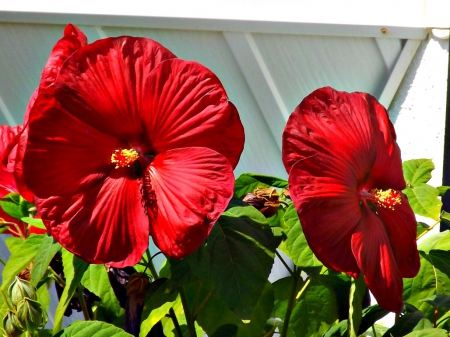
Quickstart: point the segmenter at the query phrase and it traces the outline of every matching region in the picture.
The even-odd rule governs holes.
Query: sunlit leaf
[[[428,236],[418,244],[418,249],[428,254],[430,250],[446,250],[444,251],[450,250],[450,231],[443,231],[445,232],[441,232]]]
[[[9,215],[17,219],[21,219],[23,217],[28,217],[30,213],[30,208],[34,207],[34,204],[30,203],[21,197],[18,193],[14,192],[7,195],[0,199],[0,205],[3,210]]]
[[[80,283],[84,273],[90,264],[76,257],[71,253],[64,249],[62,251],[62,257],[64,272],[66,279],[66,284],[55,312],[53,334],[57,333],[61,329],[62,319],[65,311],[69,304],[71,299],[76,291],[77,287]],[[83,336],[88,336],[88,334]]]
[[[43,223],[42,219],[29,217],[22,217],[20,220],[26,223],[32,225],[30,226],[36,227],[42,229],[46,229],[46,228]]]
[[[9,250],[10,248],[11,255],[9,259],[4,267],[2,275],[2,290],[6,290],[11,282],[17,274],[26,268],[35,257],[39,247],[41,243],[44,238],[44,235],[37,235],[31,234],[26,240],[22,240],[18,238],[9,238],[6,240]],[[9,241],[12,244],[8,244]]]
[[[409,186],[416,186],[422,183],[428,182],[431,178],[431,173],[435,168],[435,167],[431,159],[414,159],[408,160],[403,162],[403,169],[404,175],[406,182]]]
[[[121,308],[119,303],[110,284],[106,269],[104,265],[89,265],[81,280],[81,284],[90,291],[99,297],[102,301],[98,303],[97,314],[100,310],[103,319],[113,323],[116,319],[124,314],[124,309]]]
[[[439,192],[439,194],[441,197],[444,196],[447,191],[450,190],[450,186],[438,186],[437,188]]]
[[[404,336],[407,337],[448,337],[448,333],[446,330],[440,329],[423,329],[425,330],[415,331],[414,331]]]
[[[31,271],[31,283],[35,286],[37,286],[39,281],[40,281],[48,269],[48,267],[52,259],[55,255],[61,248],[60,244],[55,241],[50,235],[44,235],[43,239],[41,243],[38,248],[39,254],[37,254]]]
[[[418,310],[402,315],[390,329],[388,329],[384,336],[403,336],[413,331],[416,326],[425,318],[423,312]]]
[[[404,278],[404,288],[403,297],[406,302],[414,306],[419,310],[424,313],[427,319],[434,321],[434,307],[428,303],[422,300],[438,294],[447,294],[450,287],[450,252],[439,250],[430,250],[428,254],[423,251],[419,251],[420,255],[421,267],[418,274],[413,278]],[[443,310],[439,309],[439,313],[438,317],[443,314]]]
[[[285,227],[290,228],[284,232],[286,232],[287,238],[280,247],[283,252],[291,258],[294,264],[302,268],[305,267],[319,267],[323,265],[316,257],[309,247],[302,229],[295,207],[292,204],[287,210],[284,217]]]
[[[408,187],[403,191],[406,195],[411,206],[411,207],[416,214],[436,220],[439,218],[440,210],[441,212],[442,203],[439,197],[439,193],[437,189],[427,184],[422,183],[412,187]]]
[[[364,282],[364,279],[362,275],[357,279],[353,279],[352,284],[350,290],[350,301],[349,318],[350,332],[349,337],[357,337],[360,325],[362,318],[362,304],[363,300],[366,290],[366,286]]]
[[[123,330],[119,328],[105,322],[97,321],[87,321],[74,324],[66,328],[55,335],[55,337],[113,337],[132,337],[132,335],[127,333]]]
[[[177,298],[179,292],[173,291],[170,287],[170,283],[168,279],[160,279],[151,283],[147,292],[143,310],[141,317],[142,317],[140,332],[140,336],[145,337],[155,324],[157,323],[167,314]]]

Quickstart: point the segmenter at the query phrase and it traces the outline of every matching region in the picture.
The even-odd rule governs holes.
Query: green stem
[[[188,327],[188,329],[190,337],[196,337],[197,335],[196,336],[195,326],[192,314],[189,308],[186,296],[183,288],[181,286],[180,291],[180,296],[185,316]]]
[[[159,279],[159,275],[156,269],[150,256],[150,254],[149,250],[147,250],[148,258],[148,262],[147,267],[149,268],[150,272],[154,279],[155,280]]]
[[[290,295],[285,317],[283,325],[282,333],[281,333],[280,337],[287,337],[288,333],[288,328],[290,320],[291,315],[295,304],[297,291],[297,287],[300,276],[300,270],[298,269],[294,266],[294,270],[292,276],[293,278],[293,282]],[[302,289],[299,293],[297,297],[297,298],[300,297],[302,292],[305,288],[307,284],[305,284]]]
[[[84,292],[83,294],[84,287],[80,284],[78,284],[77,288],[77,292],[78,298],[83,314],[85,320],[87,321],[91,320],[88,308],[84,297]]]
[[[281,254],[279,254],[278,250],[275,250],[275,253],[276,255],[285,267],[290,274],[292,276],[293,276],[293,272],[282,257]]]
[[[440,220],[437,221],[432,225],[424,230],[424,232],[423,232],[418,236],[417,236],[416,240],[418,240],[430,231],[437,225],[440,223]]]
[[[372,325],[372,332],[374,337],[377,337],[376,330],[375,331],[375,327],[376,326]]]
[[[0,263],[3,263],[1,264],[6,265],[6,263],[1,257],[0,259]]]
[[[169,310],[169,314],[174,324],[175,329],[177,332],[178,337],[183,337],[183,333],[180,326],[173,308],[171,307]]]

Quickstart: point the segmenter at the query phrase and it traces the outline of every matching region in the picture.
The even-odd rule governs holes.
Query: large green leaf
[[[336,304],[336,300],[334,292],[328,287],[315,280],[312,280],[310,286],[309,284],[298,300],[293,310],[290,322],[290,329],[295,337],[321,337],[338,318],[338,310]]]
[[[418,310],[414,310],[416,311],[408,313],[399,318],[391,328],[387,330],[383,337],[400,336],[404,336],[409,333],[413,331],[414,329],[421,321],[424,322],[424,313]]]
[[[34,204],[30,203],[24,199],[16,192],[7,195],[0,199],[0,205],[3,210],[9,215],[16,219],[20,219],[24,217],[28,217],[30,213],[30,208],[34,207]]]
[[[44,235],[37,235],[31,234],[26,240],[22,240],[17,238],[8,238],[6,241],[8,248],[10,249],[11,255],[6,264],[3,271],[2,276],[2,281],[3,283],[1,289],[6,290],[11,282],[18,273],[25,269],[35,257],[39,247],[41,243],[44,238]]]
[[[448,337],[449,335],[447,331],[442,329],[423,329],[425,330],[415,331],[410,333],[404,336],[407,337]]]
[[[140,336],[145,337],[155,324],[159,322],[168,312],[177,298],[178,292],[171,289],[170,281],[165,278],[163,279],[159,279],[151,283],[147,292],[143,310],[141,317],[143,318],[140,329]]]
[[[119,337],[132,337],[132,335],[127,333],[123,330],[112,325],[104,322],[98,321],[87,321],[85,322],[75,323],[56,334],[55,337]]]
[[[446,250],[444,251],[450,250],[450,231],[443,231],[445,232],[440,232],[432,235],[426,236],[418,245],[418,249],[428,254],[430,250]]]
[[[294,264],[302,268],[311,267],[319,267],[323,265],[317,258],[311,250],[306,239],[299,219],[295,207],[291,204],[286,211],[284,216],[285,228],[290,228],[284,232],[286,232],[287,237],[286,241],[281,244],[280,248],[284,253],[290,257]]]
[[[206,284],[212,288],[217,296],[242,319],[249,319],[254,306],[262,292],[272,267],[276,248],[279,243],[279,239],[275,238],[263,215],[251,206],[242,207],[237,206],[229,209],[220,217],[207,240],[207,244],[196,252],[187,258],[193,272]]]
[[[110,284],[107,272],[104,265],[89,265],[81,280],[82,285],[101,299],[101,302],[97,304],[97,311],[96,309],[97,320],[101,314],[101,319],[110,322],[114,322],[116,319],[124,314],[124,309],[121,308],[119,303]]]
[[[438,220],[442,205],[442,203],[439,197],[439,192],[436,188],[424,183],[422,183],[415,186],[406,188],[403,191],[408,198],[409,203],[414,212],[419,215],[430,218],[434,220]]]
[[[439,250],[430,250],[428,254],[419,250],[420,256],[421,267],[418,274],[413,278],[404,279],[404,290],[403,297],[406,302],[414,306],[424,313],[426,318],[434,322],[434,310],[433,306],[422,300],[435,295],[442,294],[446,294],[450,288],[450,252]]]
[[[70,301],[82,279],[84,273],[87,269],[89,265],[88,263],[76,257],[71,253],[64,249],[62,251],[62,257],[64,272],[66,280],[66,284],[60,299],[59,303],[55,312],[53,334],[57,333],[61,329],[62,321],[64,313],[70,302]],[[89,334],[84,335],[89,337]]]
[[[433,164],[432,160],[428,159],[414,159],[406,161],[402,163],[405,180],[408,186],[416,186],[422,183],[428,182],[431,178],[431,173],[435,168],[434,164]]]
[[[249,193],[253,193],[253,191],[259,187],[268,187],[287,188],[288,184],[286,180],[271,176],[259,174],[249,173],[242,173],[236,180],[234,189],[235,193],[235,197],[240,198]]]
[[[46,272],[51,261],[55,255],[61,248],[60,244],[55,241],[50,235],[45,235],[41,243],[38,248],[39,254],[37,254],[31,271],[31,283],[35,286],[37,286],[39,281],[40,281]]]

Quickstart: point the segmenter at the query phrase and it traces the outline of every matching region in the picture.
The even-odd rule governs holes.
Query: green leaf
[[[253,193],[254,190],[261,186],[266,188],[268,187],[287,188],[288,184],[286,180],[271,176],[264,175],[260,174],[248,173],[242,173],[236,180],[234,189],[235,193],[235,197],[241,198],[248,193]]]
[[[0,205],[3,210],[9,215],[17,219],[20,219],[24,217],[28,217],[30,213],[29,209],[35,206],[31,203],[30,203],[24,199],[16,192],[7,195],[0,199]]]
[[[106,269],[104,265],[92,265],[91,263],[85,272],[81,280],[82,285],[101,299],[100,303],[97,302],[97,310],[96,314],[102,316],[102,319],[112,323],[124,314],[124,309],[120,307],[119,301],[118,301],[110,284]]]
[[[446,250],[444,251],[450,250],[450,231],[443,231],[445,232],[440,232],[427,237],[422,241],[418,244],[418,249],[428,254],[430,250]]]
[[[450,252],[439,250],[430,250],[428,254],[419,250],[420,256],[421,267],[418,274],[413,278],[404,278],[404,286],[403,299],[408,303],[416,307],[416,308],[424,313],[426,318],[434,322],[434,310],[433,306],[423,300],[434,295],[443,294],[447,294],[450,287]],[[445,311],[440,309],[438,317]]]
[[[449,336],[447,331],[442,329],[423,329],[425,330],[415,331],[410,333],[404,336],[407,337],[447,337]]]
[[[335,296],[334,292],[329,288],[312,279],[311,282],[307,287],[298,300],[293,310],[289,327],[297,337],[317,337],[322,336],[337,319],[338,315]]]
[[[397,321],[394,326],[387,330],[383,337],[398,336],[403,336],[413,331],[413,330],[424,318],[424,313],[418,310],[406,314],[400,317]]]
[[[3,271],[2,276],[3,283],[1,289],[6,290],[11,282],[17,274],[26,268],[35,257],[39,247],[41,243],[44,238],[44,235],[36,235],[32,234],[25,240],[17,238],[9,238],[6,240],[8,247],[11,251],[11,255],[6,264]]]
[[[450,191],[450,186],[438,186],[437,188],[439,192],[439,194],[442,198],[449,189]]]
[[[61,248],[60,244],[55,241],[50,235],[44,235],[43,239],[41,243],[38,248],[39,254],[37,254],[31,271],[31,283],[36,287],[46,272],[51,261],[55,255]]]
[[[66,328],[55,335],[55,337],[113,337],[133,337],[132,335],[127,333],[123,330],[110,324],[104,322],[98,321],[87,321],[74,324]]]
[[[405,180],[408,186],[416,186],[422,183],[428,182],[431,178],[431,173],[435,168],[435,167],[431,159],[412,159],[402,163]]]
[[[238,206],[229,209],[221,216],[209,235],[206,245],[190,256],[186,258],[192,269],[205,284],[209,285],[228,307],[232,309],[241,319],[249,319],[251,313],[263,290],[272,267],[276,249],[279,243],[279,239],[275,238],[263,215],[251,206],[242,207]]]
[[[87,269],[89,265],[88,263],[76,257],[71,253],[64,249],[62,251],[62,257],[64,272],[66,279],[66,283],[57,308],[55,312],[53,334],[57,333],[61,328],[63,316],[65,311],[69,304],[71,299],[76,291],[77,287],[80,283],[84,273]],[[91,336],[87,334],[83,336]]]
[[[441,294],[438,294],[434,295],[424,299],[422,300],[428,303],[434,307],[439,308],[450,308],[450,295]]]
[[[421,222],[417,222],[417,232],[416,237],[417,237],[427,230],[430,226],[428,224]]]
[[[350,301],[349,318],[350,332],[349,337],[357,337],[360,325],[362,318],[362,302],[366,291],[366,287],[362,273],[358,279],[353,279],[350,290]]]
[[[442,205],[442,203],[439,197],[439,191],[435,188],[429,185],[423,183],[417,185],[413,187],[408,187],[403,191],[408,198],[409,203],[414,212],[419,215],[430,218],[434,220],[438,220]]]
[[[317,258],[309,247],[308,243],[303,232],[301,224],[294,206],[290,205],[286,211],[284,217],[285,227],[290,228],[284,232],[286,232],[287,238],[285,242],[279,247],[283,252],[290,257],[294,264],[301,268],[312,267],[321,267],[322,263]]]
[[[28,224],[29,224],[34,227],[40,228],[45,230],[46,228],[43,223],[42,219],[29,217],[22,217],[20,220]]]
[[[169,280],[164,278],[165,279],[159,279],[151,283],[147,292],[143,310],[141,317],[143,318],[140,329],[140,336],[145,337],[154,325],[160,321],[167,314],[177,298],[178,292],[171,289]]]

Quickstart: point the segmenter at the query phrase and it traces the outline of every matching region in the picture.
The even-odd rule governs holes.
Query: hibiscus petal
[[[146,214],[141,202],[141,197],[137,180],[131,180],[127,178],[109,177],[101,184],[94,186],[75,196],[53,197],[46,199],[37,199],[36,207],[50,233],[62,246],[87,262],[99,264],[104,263],[118,268],[135,265],[141,258],[148,245],[149,228]]]
[[[401,274],[398,268],[386,229],[381,220],[373,211],[366,206],[363,216],[352,237],[352,249],[365,280],[368,287],[381,307],[387,310],[398,313],[402,312],[403,304],[402,296],[403,290],[403,283]]]
[[[124,37],[102,39],[81,48],[69,57],[63,65],[55,82],[56,90],[56,98],[65,109],[82,121],[102,132],[112,134],[131,142],[139,142],[138,138],[142,133],[140,113],[149,102],[143,100],[143,89],[148,76],[157,64],[166,59],[175,58],[174,54],[156,42],[146,38]]]
[[[69,23],[64,30],[64,36],[54,46],[47,62],[43,69],[40,82],[40,90],[47,88],[53,84],[64,61],[74,52],[87,44],[87,39],[83,32],[73,25]]]
[[[225,157],[214,151],[206,148],[182,148],[168,151],[157,155],[148,169],[150,181],[145,183],[146,192],[144,196],[154,193],[156,197],[156,205],[149,205],[148,212],[150,220],[150,232],[156,245],[168,256],[178,259],[186,256],[196,250],[206,238],[218,218],[225,209],[233,194],[234,178],[231,166]]]
[[[289,179],[289,189],[291,197],[296,208],[307,240],[311,248],[319,260],[327,266],[339,271],[345,272],[353,276],[357,276],[359,270],[351,250],[351,236],[361,218],[361,214],[356,185],[350,167],[332,157],[319,154],[298,162],[292,167]]]
[[[142,110],[142,118],[145,122],[147,133],[151,136],[153,149],[157,154],[174,148],[187,147],[208,147],[227,157],[234,169],[237,164],[244,145],[244,131],[237,111],[233,104],[229,102],[224,89],[218,78],[207,68],[196,62],[177,59],[172,59],[160,63],[149,76],[146,83],[146,90],[149,94],[146,98],[146,109]]]
[[[49,88],[38,96],[31,113],[36,109],[39,110],[40,116],[31,120],[29,126],[28,139],[23,159],[23,177],[27,186],[40,198],[46,198],[52,196],[70,195],[80,193],[103,179],[115,167],[111,163],[111,155],[115,149],[123,145],[118,139],[102,133],[76,118],[59,105],[55,100]]]
[[[357,175],[358,182],[365,181],[369,175],[371,187],[402,189],[404,184],[399,151],[392,128],[385,110],[370,94],[357,92],[351,93],[336,91],[328,86],[314,91],[304,99],[292,114],[286,126],[283,136],[283,160],[288,174],[294,163],[317,153],[322,153],[337,157],[341,160],[352,166]],[[382,182],[382,186],[374,186],[373,182]],[[390,174],[385,174],[388,169]]]
[[[394,210],[377,206],[376,209],[386,228],[392,249],[399,269],[402,277],[412,277],[416,276],[420,268],[420,258],[417,249],[416,235],[417,233],[417,223],[413,212],[407,200],[406,196],[402,193],[402,199],[401,204],[395,205]]]

